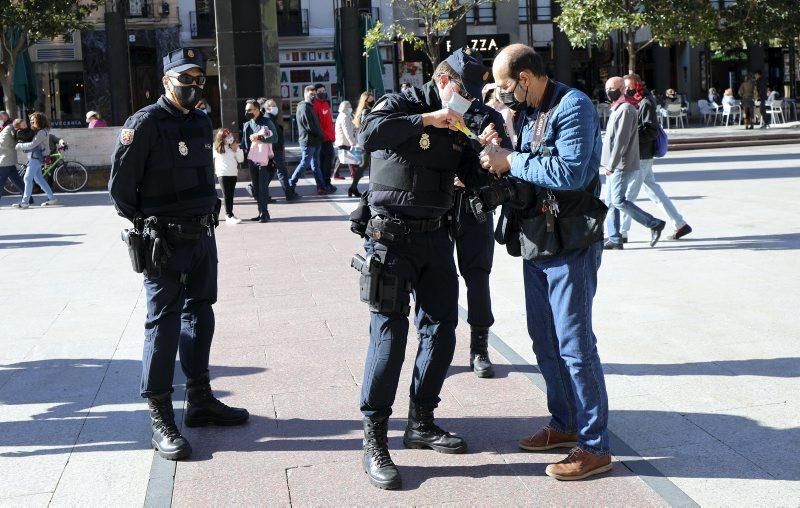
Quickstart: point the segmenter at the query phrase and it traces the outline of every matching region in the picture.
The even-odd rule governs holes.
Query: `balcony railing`
[[[279,36],[305,36],[309,35],[308,9],[300,9],[296,10],[278,12],[278,32]]]
[[[197,13],[196,11],[189,11],[190,21],[190,30],[192,39],[206,39],[215,37],[215,31],[214,20],[210,14]]]

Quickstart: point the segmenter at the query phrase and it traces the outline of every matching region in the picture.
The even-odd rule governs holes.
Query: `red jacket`
[[[314,110],[317,114],[323,135],[323,142],[331,142],[335,141],[335,130],[332,112],[329,102],[318,99],[315,99],[312,105]]]

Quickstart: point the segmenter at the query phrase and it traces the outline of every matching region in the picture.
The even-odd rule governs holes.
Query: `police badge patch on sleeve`
[[[123,145],[129,145],[132,143],[134,136],[134,129],[127,129],[123,128],[120,132],[120,143]]]

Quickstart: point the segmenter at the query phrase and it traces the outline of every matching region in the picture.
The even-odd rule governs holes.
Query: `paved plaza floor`
[[[150,447],[146,407],[138,393],[145,306],[140,277],[133,273],[118,231],[125,226],[102,191],[62,197],[65,207],[14,210],[8,197],[0,198],[0,310],[0,506],[310,506],[314,505],[593,506],[799,506],[800,502],[800,205],[800,145],[675,152],[655,164],[658,179],[695,231],[689,237],[648,247],[646,230],[634,224],[626,250],[604,253],[594,317],[610,397],[610,427],[616,463],[612,474],[583,482],[558,482],[544,475],[545,466],[563,455],[522,452],[515,443],[547,422],[546,401],[526,330],[520,261],[497,246],[492,281],[496,323],[491,343],[498,376],[479,380],[468,369],[468,325],[459,322],[457,350],[436,415],[444,427],[466,437],[471,453],[457,456],[401,448],[412,362],[418,344],[412,331],[390,430],[390,448],[403,476],[404,490],[392,492],[371,488],[360,466],[361,431],[358,397],[368,336],[368,310],[358,299],[356,274],[348,262],[361,245],[343,217],[356,203],[339,193],[329,198],[308,197],[292,205],[280,201],[271,207],[273,223],[218,227],[220,288],[212,363],[212,386],[225,403],[248,407],[252,416],[246,427],[222,429],[183,429],[195,452],[190,461],[175,463],[159,459]],[[254,216],[255,204],[241,188],[235,211],[242,217]],[[639,204],[661,218],[665,213],[643,197]],[[176,407],[183,407],[182,379],[177,377]],[[314,188],[308,180],[300,192],[310,194]]]

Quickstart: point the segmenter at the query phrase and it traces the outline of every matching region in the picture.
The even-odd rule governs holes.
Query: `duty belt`
[[[440,217],[428,219],[415,219],[379,216],[374,216],[369,222],[366,231],[368,237],[376,240],[383,239],[390,241],[400,240],[412,233],[426,233],[435,231],[444,226],[446,221],[444,217]]]
[[[215,218],[213,214],[208,214],[204,215],[191,217],[178,217],[160,216],[148,218],[156,230],[160,226],[165,232],[179,239],[188,240],[198,240],[204,232],[208,237],[212,236],[215,225]]]

